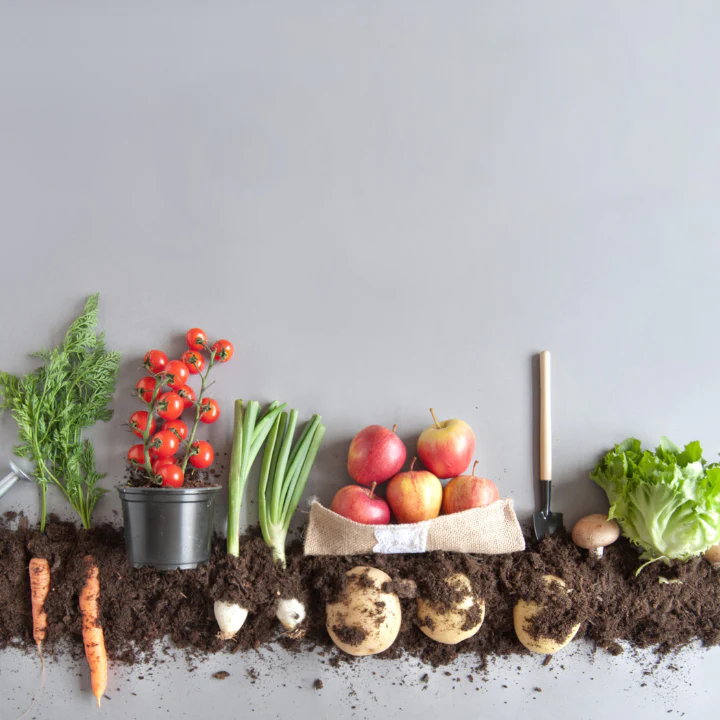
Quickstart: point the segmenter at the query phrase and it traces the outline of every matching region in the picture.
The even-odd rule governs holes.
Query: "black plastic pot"
[[[192,569],[209,560],[212,535],[215,497],[220,487],[196,488],[146,488],[120,487],[119,492],[123,508],[125,548],[129,564],[133,567],[151,566],[159,570]]]

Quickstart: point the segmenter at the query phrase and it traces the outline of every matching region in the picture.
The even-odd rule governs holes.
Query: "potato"
[[[537,603],[532,601],[519,600],[514,607],[513,616],[515,632],[520,642],[529,650],[533,652],[546,655],[555,653],[567,645],[575,636],[580,627],[579,623],[573,627],[568,635],[562,642],[546,637],[535,638],[530,635],[527,629],[531,620],[543,607]],[[547,586],[554,582],[565,588],[565,582],[556,576],[546,574],[543,578]]]
[[[703,555],[706,561],[710,563],[714,569],[720,569],[720,543],[709,547]]]
[[[393,593],[385,593],[380,590],[384,583],[391,581],[391,577],[377,568],[358,566],[347,572],[348,583],[344,596],[337,602],[326,605],[326,626],[331,638],[338,648],[353,656],[366,656],[382,652],[391,646],[399,633],[401,622],[401,608],[399,598]]]
[[[432,639],[440,643],[454,645],[474,635],[479,631],[484,619],[485,609],[484,602],[475,595],[469,578],[465,574],[457,573],[445,579],[445,583],[452,589],[461,592],[466,591],[467,595],[452,608],[445,608],[440,604],[421,597],[417,597],[417,612],[421,631]],[[467,610],[476,605],[479,612],[479,621],[470,628],[465,628],[467,620]]]

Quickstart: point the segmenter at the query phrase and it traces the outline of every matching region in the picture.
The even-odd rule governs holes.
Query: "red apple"
[[[475,436],[469,425],[460,419],[452,419],[439,422],[430,408],[434,424],[423,431],[418,441],[417,448],[418,456],[427,469],[439,478],[452,478],[461,474],[466,470],[475,452]]]
[[[371,425],[360,431],[354,438],[351,443],[348,456],[348,471],[351,477],[358,483],[369,487],[374,483],[381,483],[387,481],[402,469],[406,459],[406,449],[404,444],[395,432],[397,425],[391,430],[379,425]]]
[[[499,499],[499,492],[497,487],[491,480],[476,476],[475,471],[478,461],[473,464],[472,475],[461,475],[452,479],[444,488],[442,509],[444,514],[450,514],[492,504]]]
[[[370,489],[364,488],[357,485],[350,485],[342,488],[337,492],[330,507],[332,511],[358,523],[384,525],[390,522],[390,509],[387,502],[374,494],[374,486]]]
[[[387,486],[386,497],[394,515],[399,523],[414,523],[438,517],[441,507],[443,490],[442,485],[437,477],[429,471],[413,471],[416,459],[414,458],[408,472],[399,473],[392,478]]]

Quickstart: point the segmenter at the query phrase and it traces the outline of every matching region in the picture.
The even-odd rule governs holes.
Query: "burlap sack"
[[[510,499],[502,499],[489,506],[443,516],[416,524],[386,525],[363,525],[343,517],[324,507],[317,501],[312,503],[304,548],[305,555],[357,555],[375,553],[418,553],[436,550],[455,552],[485,554],[501,554],[524,550],[525,542]]]

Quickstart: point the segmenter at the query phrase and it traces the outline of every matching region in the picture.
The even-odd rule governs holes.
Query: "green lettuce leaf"
[[[702,455],[702,449],[699,442],[691,442],[682,450],[664,436],[654,452],[642,449],[640,441],[631,437],[618,445],[603,458],[590,476],[606,492],[610,505],[609,517],[617,520],[625,537],[644,550],[642,558],[648,561],[676,559],[685,560],[698,555],[720,541],[720,466],[707,464]]]

